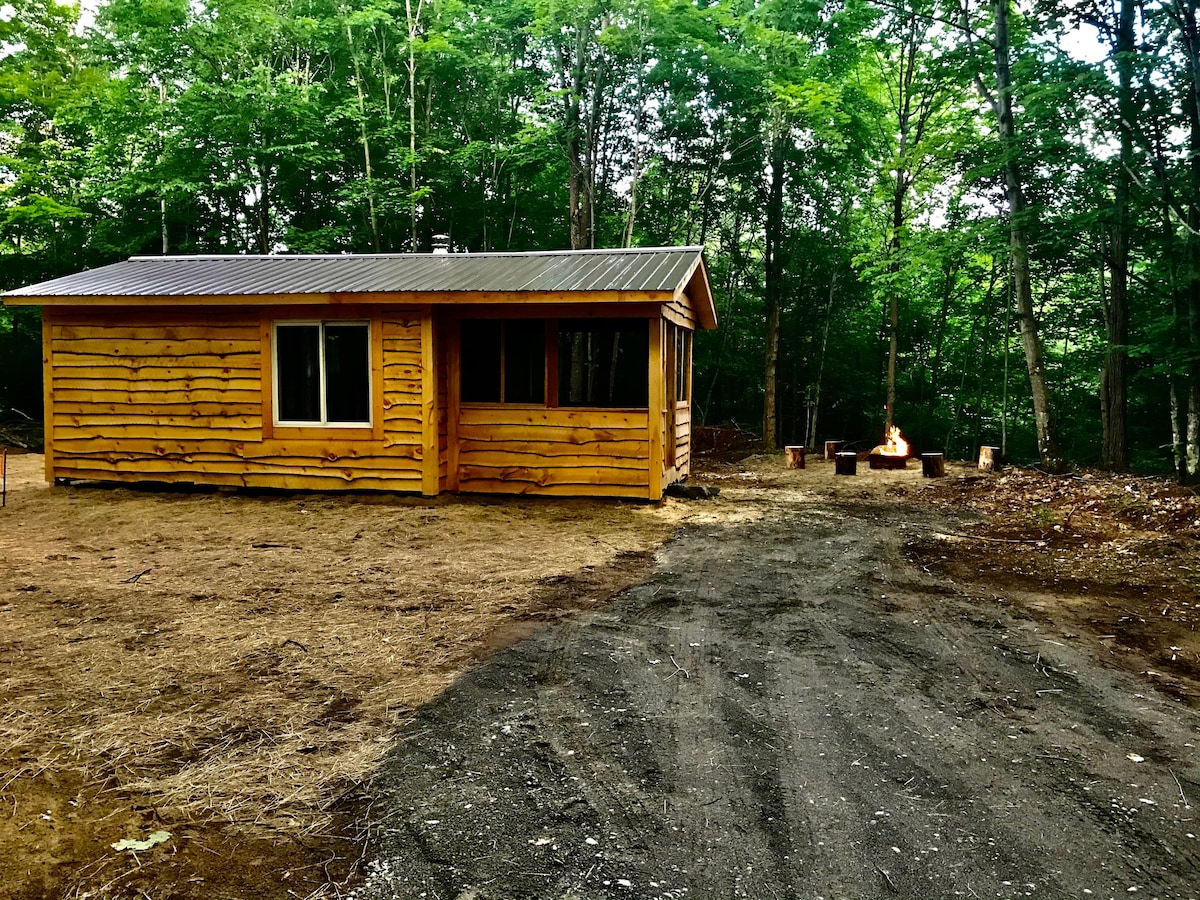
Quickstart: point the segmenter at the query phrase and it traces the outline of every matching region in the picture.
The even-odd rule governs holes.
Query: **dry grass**
[[[0,513],[0,679],[6,701],[0,719],[0,802],[14,809],[13,832],[0,831],[0,855],[34,866],[47,777],[66,794],[76,791],[75,808],[53,822],[61,831],[67,818],[107,839],[100,817],[109,818],[115,835],[148,815],[175,831],[188,824],[319,836],[329,830],[336,801],[379,763],[397,726],[481,656],[563,610],[599,603],[634,577],[688,508],[684,505],[572,501],[425,500],[384,496],[180,494],[92,488],[49,489],[40,483],[40,456],[10,457],[9,507]],[[144,810],[132,821],[125,810]]]

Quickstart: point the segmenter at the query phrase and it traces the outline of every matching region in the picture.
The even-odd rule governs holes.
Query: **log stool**
[[[1001,451],[1000,447],[984,445],[980,449],[978,463],[978,469],[982,472],[991,472],[998,471],[1002,466]]]
[[[840,475],[856,475],[857,471],[857,454],[852,451],[838,451],[835,456],[835,474]]]
[[[787,469],[804,469],[806,449],[804,446],[786,446],[785,449]]]
[[[841,450],[845,443],[844,441],[829,440],[824,443],[824,459],[828,461],[835,460],[836,454]]]
[[[938,452],[926,452],[921,454],[922,470],[923,477],[932,478],[945,477],[944,453]]]

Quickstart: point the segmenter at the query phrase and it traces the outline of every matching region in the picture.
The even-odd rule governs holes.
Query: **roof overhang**
[[[401,254],[321,256],[256,256],[135,257],[125,261],[11,291],[0,297],[6,305],[64,307],[147,307],[389,304],[393,305],[610,304],[679,302],[685,294],[702,328],[716,327],[715,309],[701,249],[697,247],[483,254]]]

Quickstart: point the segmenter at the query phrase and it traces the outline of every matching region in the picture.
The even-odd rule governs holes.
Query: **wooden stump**
[[[835,473],[838,475],[857,475],[857,453],[850,451],[838,451],[835,456]]]
[[[927,452],[921,454],[922,468],[922,477],[933,478],[945,477],[945,473],[944,454],[940,452]]]
[[[844,441],[838,441],[832,440],[824,442],[824,456],[825,460],[835,460],[837,453],[840,452],[845,443]]]
[[[787,468],[792,469],[804,469],[806,449],[804,446],[785,446]]]
[[[979,471],[986,472],[998,471],[1002,467],[1001,448],[994,446],[981,446],[978,461],[978,467]]]

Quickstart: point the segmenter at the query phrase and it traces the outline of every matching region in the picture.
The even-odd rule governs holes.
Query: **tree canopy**
[[[689,244],[706,247],[721,328],[696,340],[695,404],[700,421],[761,429],[768,447],[835,437],[876,444],[893,419],[918,448],[969,457],[980,444],[1002,444],[1010,457],[1060,469],[1064,461],[1197,476],[1200,453],[1200,0],[277,0],[108,0],[87,11],[59,0],[9,0],[0,10],[0,289],[144,253],[423,252],[443,233],[457,252]],[[0,309],[0,338],[12,347],[0,376],[0,410],[38,404],[36,311]]]

